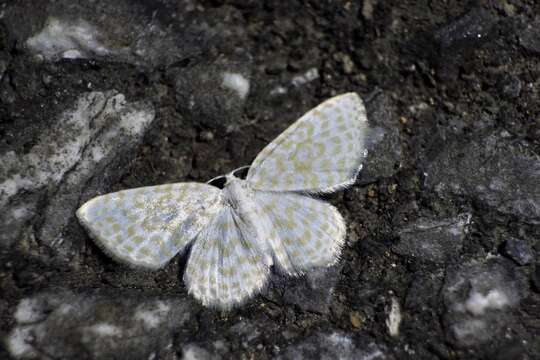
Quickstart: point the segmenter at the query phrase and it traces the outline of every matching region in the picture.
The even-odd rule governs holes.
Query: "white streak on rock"
[[[327,335],[327,340],[335,346],[340,346],[349,347],[353,346],[352,340],[348,337],[336,332],[331,333],[328,337]]]
[[[104,109],[107,99],[103,93],[91,93],[80,98],[74,110],[68,111],[62,115],[62,120],[57,122],[54,128],[47,130],[51,133],[43,135],[43,140],[38,142],[32,149],[30,153],[18,157],[13,151],[6,153],[0,160],[4,166],[0,166],[0,174],[5,171],[6,178],[0,185],[0,206],[5,204],[9,198],[21,190],[33,190],[60,181],[68,170],[75,165],[80,158],[82,150],[90,142],[93,132],[88,121]],[[64,133],[78,133],[77,137],[68,139],[63,137]],[[14,173],[10,179],[9,175],[11,169],[24,169],[24,173]],[[71,129],[68,132],[64,129]]]
[[[38,33],[26,40],[26,44],[30,50],[42,56],[47,60],[51,60],[59,58],[67,58],[71,59],[82,58],[89,58],[93,55],[103,56],[111,53],[111,51],[103,45],[99,39],[102,37],[101,33],[91,24],[86,21],[81,19],[74,21],[61,20],[51,16],[47,21],[44,28]]]
[[[42,305],[40,301],[34,298],[29,298],[21,300],[17,307],[16,311],[14,315],[16,321],[22,324],[33,323],[43,319]]]
[[[280,85],[278,86],[277,86],[270,91],[270,94],[271,96],[282,95],[286,94],[288,92],[287,88]]]
[[[25,225],[30,222],[36,211],[38,195],[48,189],[54,189],[57,196],[49,199],[47,208],[42,211],[43,225],[37,232],[42,242],[56,249],[61,248],[64,241],[62,235],[76,208],[78,199],[76,195],[96,170],[102,168],[106,162],[134,147],[154,118],[155,114],[151,105],[146,102],[127,102],[124,96],[113,90],[105,92],[92,92],[81,94],[77,101],[51,122],[50,126],[37,135],[34,146],[26,153],[9,151],[0,156],[0,207],[4,210],[0,215],[0,243],[7,246],[19,238],[19,231],[26,231]],[[18,194],[24,198],[24,202],[11,201]]]
[[[210,353],[206,350],[196,345],[192,344],[187,344],[189,345],[184,346],[182,358],[180,359],[185,360],[203,360],[211,358],[211,357]]]
[[[298,87],[305,84],[315,80],[319,78],[320,77],[319,72],[317,68],[311,68],[304,73],[304,74],[293,77],[292,81],[292,85]]]
[[[225,87],[235,91],[242,100],[246,98],[246,97],[249,92],[250,87],[250,83],[248,79],[239,73],[225,72],[223,74],[223,80],[222,85]]]
[[[165,321],[170,310],[170,307],[164,303],[158,301],[155,309],[151,310],[138,309],[135,314],[135,319],[143,322],[146,328],[151,329],[156,328],[164,321]]]
[[[25,327],[18,327],[14,329],[6,339],[6,345],[12,356],[17,358],[28,357],[33,357],[37,355],[34,349],[30,344],[33,337],[32,332],[33,328],[30,326]]]
[[[393,337],[399,336],[399,327],[402,320],[402,316],[398,300],[392,296],[391,301],[390,311],[387,318],[386,323],[388,330],[389,334]]]
[[[502,292],[497,289],[492,289],[485,295],[479,292],[472,292],[467,300],[465,304],[465,309],[469,312],[476,316],[483,315],[487,309],[501,309],[508,305],[509,305],[509,300],[506,294]]]
[[[86,328],[87,330],[95,335],[105,337],[117,336],[121,336],[123,332],[121,328],[117,326],[106,323],[98,323],[93,325]]]

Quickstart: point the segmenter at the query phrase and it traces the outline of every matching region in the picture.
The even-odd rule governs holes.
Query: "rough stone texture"
[[[520,44],[527,50],[536,55],[540,55],[540,32],[538,27],[540,24],[540,19],[536,19],[533,23],[529,24],[526,28],[520,35]]]
[[[476,7],[458,19],[452,21],[434,33],[434,38],[435,42],[438,46],[437,63],[438,76],[444,79],[451,80],[455,80],[458,74],[460,64],[463,64],[473,54],[474,50],[490,39],[489,36],[491,29],[497,24],[497,19],[490,11]]]
[[[525,239],[519,239],[511,237],[505,240],[504,247],[504,253],[513,260],[520,265],[526,265],[532,263],[535,259],[535,253],[531,247]]]
[[[221,62],[210,64],[201,63],[179,70],[172,70],[171,75],[175,90],[178,110],[185,119],[196,125],[201,125],[222,131],[239,122],[241,118],[244,105],[246,98],[249,94],[250,80],[250,68],[243,62],[227,63]]]
[[[538,263],[535,267],[532,277],[533,285],[536,292],[540,293],[540,266]]]
[[[0,219],[1,247],[30,245],[31,241],[37,241],[41,247],[48,248],[68,260],[78,252],[73,240],[64,238],[67,228],[74,220],[74,212],[81,203],[81,199],[85,199],[96,194],[96,187],[100,188],[103,182],[115,176],[104,170],[112,165],[119,165],[118,160],[137,145],[154,118],[154,110],[150,104],[142,102],[129,103],[122,94],[113,91],[82,93],[77,101],[55,119],[49,120],[49,127],[42,132],[34,145],[25,153],[7,150],[0,158],[0,176],[3,180],[0,184],[0,205],[3,209]]]
[[[368,142],[368,154],[362,170],[358,178],[358,183],[367,183],[391,176],[399,170],[402,152],[401,148],[399,131],[397,125],[398,120],[395,114],[391,99],[383,93],[375,93],[366,104],[366,108],[368,115],[368,120],[371,128]]]
[[[172,65],[192,56],[216,49],[225,50],[243,40],[243,27],[236,27],[238,19],[227,11],[216,12],[216,16],[226,17],[231,22],[224,28],[222,22],[216,21],[210,16],[201,17],[196,4],[188,1],[176,4],[168,1],[141,2],[134,0],[120,0],[113,4],[107,1],[84,2],[54,1],[42,3],[39,15],[31,10],[35,3],[29,1],[22,1],[7,8],[4,13],[4,18],[7,24],[13,31],[12,35],[18,42],[20,47],[47,60],[58,61],[62,59],[98,59],[123,62],[153,67]]]
[[[435,272],[427,274],[423,273],[419,273],[413,280],[407,292],[405,303],[405,308],[409,309],[413,309],[420,312],[425,311],[429,311],[436,306],[436,303],[439,299],[440,287],[441,289],[444,277],[444,273],[440,270]]]
[[[501,78],[498,83],[499,90],[504,97],[512,98],[516,98],[520,95],[523,85],[521,80],[515,75],[510,75],[504,74]]]
[[[484,261],[471,261],[455,268],[446,276],[443,292],[443,298],[446,306],[445,321],[445,327],[450,339],[460,346],[468,347],[488,342],[515,325],[511,313],[508,309],[515,308],[526,295],[526,286],[522,277],[508,262],[497,259],[488,259]]]
[[[190,310],[192,305],[186,301],[158,296],[141,298],[137,293],[124,291],[87,291],[75,293],[64,289],[57,290],[22,299],[17,306],[15,314],[15,326],[5,340],[8,349],[14,357],[27,358],[74,358],[87,353],[93,358],[114,358],[120,353],[127,358],[164,358],[168,356],[174,356],[172,331],[181,327],[188,327],[194,315]]]
[[[326,314],[330,311],[329,307],[332,302],[336,285],[341,268],[339,265],[328,268],[314,269],[297,279],[291,279],[287,277],[277,275],[273,277],[274,296],[277,291],[276,301],[280,301],[290,305],[296,306],[304,311]]]
[[[290,346],[285,350],[283,355],[278,357],[278,359],[288,360],[297,359],[313,359],[315,358],[323,360],[337,359],[344,360],[375,360],[392,359],[393,357],[385,354],[385,348],[378,345],[367,337],[358,339],[355,339],[339,331],[335,331],[328,333],[322,333],[313,335],[298,343]]]
[[[120,354],[136,359],[272,359],[276,358],[429,359],[536,359],[540,353],[539,324],[540,295],[538,157],[540,153],[540,104],[538,100],[538,18],[540,3],[533,1],[310,1],[202,0],[38,1],[22,0],[0,3],[0,170],[2,221],[0,255],[0,355],[1,359],[32,358],[96,359]],[[96,194],[135,187],[190,180],[203,182],[251,162],[261,149],[305,112],[331,96],[355,90],[365,101],[373,129],[368,157],[356,186],[326,197],[346,218],[348,234],[338,266],[291,280],[274,274],[267,291],[226,314],[205,308],[188,296],[182,278],[187,256],[179,256],[157,272],[144,272],[118,265],[99,249],[73,219],[73,209]],[[116,131],[127,114],[152,114],[153,124],[133,137]],[[60,126],[85,98],[96,100],[79,110],[89,125]],[[390,318],[400,319],[397,333],[389,334]],[[168,316],[157,328],[146,328],[164,313]],[[67,302],[80,311],[62,314]],[[470,222],[462,226],[459,214],[470,214]],[[109,108],[108,116],[85,117]],[[7,347],[14,333],[18,348]],[[52,341],[44,341],[43,330]]]
[[[398,231],[399,239],[399,243],[393,246],[393,251],[401,255],[411,257],[416,261],[423,262],[445,263],[458,256],[462,249],[464,240],[467,232],[467,226],[470,222],[471,214],[462,214],[454,218],[440,220],[422,219]]]
[[[427,186],[443,196],[451,194],[474,199],[484,206],[505,214],[518,216],[522,221],[540,225],[540,161],[535,153],[528,151],[526,144],[512,142],[499,135],[493,134],[476,140],[468,141],[456,141],[444,148],[432,163],[428,165],[425,174]]]

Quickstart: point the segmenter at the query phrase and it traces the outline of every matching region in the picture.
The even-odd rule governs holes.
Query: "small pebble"
[[[531,263],[534,259],[534,254],[532,249],[526,240],[519,239],[515,238],[508,238],[504,245],[504,253],[518,264],[523,266]]]
[[[362,324],[362,318],[361,314],[357,311],[354,311],[350,313],[349,318],[350,316],[350,321],[352,326],[357,329],[361,328]]]

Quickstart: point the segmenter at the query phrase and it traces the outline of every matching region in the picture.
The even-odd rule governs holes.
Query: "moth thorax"
[[[247,182],[241,179],[237,178],[233,176],[227,176],[227,180],[226,184],[224,188],[224,193],[226,202],[240,213],[250,212],[252,210],[247,208],[252,201],[250,200],[251,190]]]

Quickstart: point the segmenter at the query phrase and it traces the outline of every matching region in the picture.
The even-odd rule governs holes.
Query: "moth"
[[[205,183],[185,182],[130,189],[95,197],[80,207],[77,212],[78,219],[98,245],[115,260],[132,266],[149,269],[158,269],[164,266],[177,254],[188,248],[190,252],[183,278],[189,292],[205,306],[228,309],[240,304],[262,290],[266,283],[272,266],[282,273],[293,276],[300,275],[313,268],[330,266],[338,260],[345,238],[346,226],[342,217],[335,207],[314,197],[318,194],[329,193],[353,185],[366,154],[366,137],[368,130],[366,111],[362,101],[356,93],[346,93],[327,100],[301,117],[261,151],[250,166],[245,179],[238,178],[234,171],[226,175],[223,189]]]

